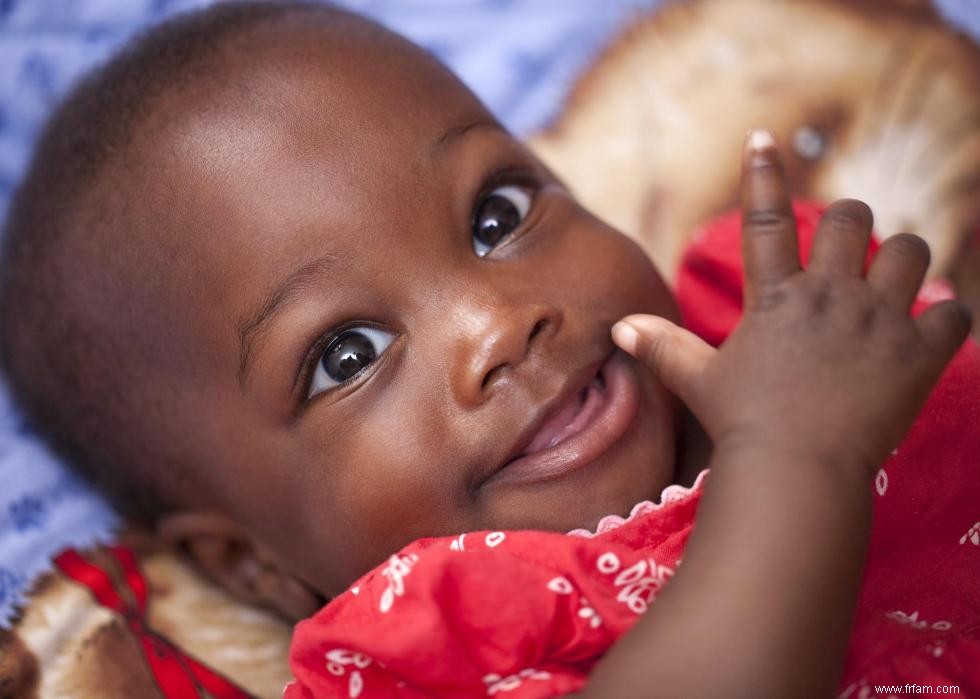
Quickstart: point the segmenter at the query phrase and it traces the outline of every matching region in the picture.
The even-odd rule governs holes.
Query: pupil
[[[335,381],[342,382],[354,376],[376,359],[376,352],[371,340],[361,333],[351,332],[340,336],[325,352],[322,363],[328,376]]]
[[[522,220],[519,210],[508,198],[498,195],[492,195],[486,199],[477,212],[477,228],[476,235],[480,242],[491,247],[495,245],[518,226]]]

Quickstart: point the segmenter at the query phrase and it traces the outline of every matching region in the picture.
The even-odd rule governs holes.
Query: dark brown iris
[[[333,341],[324,354],[321,361],[325,371],[330,378],[338,382],[343,382],[354,376],[365,368],[376,359],[377,353],[372,341],[363,334],[355,331],[349,331],[341,335]]]
[[[503,195],[492,194],[484,200],[475,215],[474,228],[474,235],[478,242],[490,248],[494,247],[505,237],[518,227],[521,222],[521,214],[516,205],[509,199]]]

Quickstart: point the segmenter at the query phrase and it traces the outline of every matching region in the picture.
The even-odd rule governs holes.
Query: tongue
[[[525,450],[522,455],[529,455],[543,450],[555,445],[571,434],[577,432],[582,427],[575,424],[587,397],[593,388],[592,383],[590,385],[572,397],[552,416],[544,423]]]

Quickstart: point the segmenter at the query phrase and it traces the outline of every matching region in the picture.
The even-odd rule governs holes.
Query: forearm
[[[865,468],[848,464],[811,465],[759,448],[719,449],[712,460],[712,471],[699,510],[698,519],[677,574],[643,619],[609,653],[598,666],[583,696],[608,697],[699,697],[831,696],[840,672],[867,547],[870,516],[870,487]]]
[[[752,131],[745,141],[742,180],[743,317],[718,351],[665,319],[641,315],[626,317],[612,328],[615,342],[626,351],[644,360],[665,387],[683,401],[716,442],[712,470],[681,568],[651,609],[599,664],[584,695],[591,697],[731,697],[831,696],[840,673],[867,549],[870,525],[870,479],[874,468],[905,435],[932,387],[969,332],[969,321],[954,302],[939,303],[912,320],[908,312],[929,265],[928,249],[921,240],[897,234],[885,242],[869,266],[865,263],[873,216],[867,205],[847,199],[833,204],[821,219],[806,270],[801,269],[794,217],[774,139],[768,132]]]

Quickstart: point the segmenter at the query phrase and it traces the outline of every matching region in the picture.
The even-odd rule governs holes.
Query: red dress
[[[452,538],[423,539],[410,544],[296,628],[289,657],[296,680],[285,689],[287,699],[318,697],[463,697],[496,696],[517,699],[559,696],[582,689],[594,664],[652,603],[673,574],[692,526],[705,473],[690,490],[671,485],[658,504],[640,503],[626,520],[614,516],[603,519],[595,536],[579,531],[570,535],[535,531],[471,532]],[[839,696],[856,698],[902,694],[888,685],[958,685],[960,695],[980,696],[980,346],[969,340],[952,362],[906,438],[873,479],[875,505],[871,548]],[[742,276],[736,213],[699,232],[684,261],[678,280],[678,297],[687,326],[716,345],[732,330],[740,315]],[[796,208],[804,264],[821,209],[801,203]],[[949,293],[940,282],[926,284],[912,313]]]

